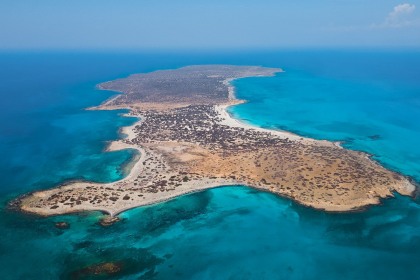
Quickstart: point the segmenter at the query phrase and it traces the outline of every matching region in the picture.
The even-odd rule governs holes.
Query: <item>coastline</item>
[[[123,182],[127,180],[132,180],[142,173],[141,166],[145,158],[146,151],[143,149],[135,145],[125,143],[124,141],[129,141],[135,138],[135,134],[134,130],[136,126],[141,124],[145,117],[141,115],[133,115],[134,112],[129,108],[124,108],[130,110],[130,113],[125,116],[139,118],[133,125],[127,126],[121,128],[121,134],[127,136],[119,140],[111,141],[105,151],[115,151],[129,149],[134,149],[138,151],[140,155],[137,160],[133,165],[127,176],[117,181],[107,184],[108,185],[112,185]],[[241,184],[228,181],[211,182],[209,181],[202,184],[194,184],[188,185],[181,189],[181,187],[176,193],[172,193],[167,196],[163,196],[142,202],[137,206],[129,206],[114,212],[104,211],[113,217],[125,211],[138,207],[146,206],[164,202],[173,199],[177,197],[202,191],[207,189]]]
[[[248,101],[237,99],[235,93],[235,87],[230,83],[233,81],[238,79],[226,79],[223,83],[229,87],[229,100],[232,102],[222,105],[215,105],[215,110],[223,120],[222,123],[229,126],[247,129],[269,133],[286,139],[303,140],[308,143],[311,142],[318,142],[321,141],[297,135],[287,131],[267,129],[263,128],[243,122],[239,119],[234,118],[228,111],[228,108],[239,105]],[[109,212],[110,216],[115,216],[125,211],[138,207],[147,206],[171,200],[181,196],[200,192],[208,189],[239,185],[248,187],[262,191],[268,191],[264,189],[252,186],[248,186],[239,181],[213,182],[211,183],[204,181],[203,182],[189,186],[185,189],[181,189],[176,193],[172,193],[168,196],[150,201],[145,201],[137,206],[125,208],[116,212]],[[130,140],[134,139],[136,135],[134,131],[135,127],[141,124],[145,117],[141,115],[135,115],[132,108],[128,107],[119,109],[128,109],[130,111],[123,116],[132,117],[136,117],[138,120],[133,125],[127,126],[121,128],[121,134],[126,135],[126,137],[115,141],[111,141],[105,151],[114,151],[128,149],[134,149],[138,151],[140,155],[144,155],[145,151],[137,146],[124,143],[123,140]],[[135,177],[140,174],[140,167],[144,157],[140,156],[126,177],[110,184],[121,182]],[[327,145],[334,145],[334,143],[326,140],[320,140]],[[103,103],[94,110],[104,110],[100,107],[107,103]],[[286,197],[298,203],[300,203],[291,197]],[[308,205],[302,205],[316,209],[318,209]],[[284,72],[282,70],[278,72]],[[116,97],[109,100],[110,101]]]
[[[134,201],[118,201],[112,208],[86,204],[81,202],[83,206],[73,209],[64,207],[60,209],[54,208],[53,210],[44,208],[36,209],[36,214],[46,216],[63,214],[84,211],[99,211],[106,213],[113,217],[127,210],[138,207],[159,203],[173,199],[177,197],[213,188],[228,186],[243,185],[263,191],[267,191],[290,199],[302,205],[329,212],[341,212],[358,211],[372,205],[380,204],[380,199],[385,197],[392,196],[392,194],[386,193],[379,195],[374,195],[362,205],[358,207],[336,206],[320,203],[316,205],[300,201],[286,193],[282,193],[271,191],[258,185],[250,185],[243,181],[234,179],[215,179],[206,178],[198,180],[192,180],[184,183],[171,191],[148,194],[147,198],[143,196],[143,199]],[[133,149],[139,152],[140,156],[136,159],[126,177],[114,182],[105,184],[100,184],[92,182],[75,182],[49,190],[36,192],[30,194],[36,198],[45,197],[55,192],[60,191],[65,192],[76,189],[82,192],[88,187],[93,188],[112,189],[116,187],[127,196],[123,189],[127,186],[132,184],[136,185],[135,181],[141,176],[144,171],[143,165],[152,156],[157,156],[153,152],[133,143],[136,137],[136,127],[140,125],[145,121],[147,117],[135,112],[135,107],[127,106],[119,106],[115,107],[109,103],[119,98],[120,94],[107,100],[99,106],[86,109],[91,110],[103,110],[126,109],[130,111],[125,116],[139,118],[134,124],[121,128],[120,133],[123,138],[109,143],[105,151],[113,151],[127,149]],[[252,125],[235,118],[228,113],[228,108],[242,103],[247,101],[238,100],[235,95],[235,88],[231,83],[235,78],[224,79],[223,84],[227,86],[229,91],[228,102],[214,105],[214,109],[216,113],[216,118],[220,118],[220,124],[225,126],[263,133],[266,133],[282,139],[294,141],[308,145],[344,148],[336,143],[325,140],[319,140],[303,137],[286,131],[267,129]],[[406,180],[402,180],[400,185],[396,187],[397,191],[404,195],[413,195],[416,190],[415,186]],[[22,201],[20,209],[25,212],[34,213],[34,207],[27,208]],[[99,85],[98,88],[106,90]]]
[[[216,109],[224,120],[227,125],[234,127],[239,127],[253,129],[260,131],[265,132],[271,133],[278,136],[293,139],[297,139],[306,141],[311,142],[323,143],[327,145],[333,145],[339,148],[344,149],[348,149],[343,146],[343,141],[333,141],[322,139],[316,139],[296,134],[292,132],[284,130],[276,129],[269,129],[258,126],[244,121],[238,118],[235,118],[229,111],[229,107],[233,107],[248,102],[247,100],[238,99],[235,93],[235,87],[230,83],[233,81],[239,79],[225,79],[224,84],[228,86],[229,94],[229,100],[232,103],[221,105],[216,105]],[[393,172],[402,176],[406,178],[413,187],[413,189],[409,195],[413,197],[420,191],[418,183],[412,178],[396,171],[389,169]],[[351,150],[362,154],[369,160],[373,163],[378,164],[382,166],[384,164],[372,158],[376,156],[363,151],[357,150]],[[276,73],[282,73],[286,71],[282,70]]]
[[[357,150],[353,150],[346,148],[342,146],[342,141],[338,141],[320,140],[299,135],[285,130],[275,129],[269,129],[250,124],[234,117],[228,111],[229,107],[231,107],[242,104],[247,101],[244,101],[237,99],[238,103],[229,104],[223,105],[217,105],[216,109],[224,120],[224,124],[234,127],[238,127],[243,128],[257,130],[255,131],[267,132],[280,137],[297,140],[304,141],[307,143],[325,144],[327,146],[334,146],[339,148],[353,151],[359,153],[369,160],[373,163],[378,164],[382,166],[382,163],[372,158],[376,155],[367,153],[363,151]],[[409,176],[407,176],[396,171],[389,169],[393,172],[406,178],[414,188],[409,196],[414,196],[416,191],[418,190],[417,182]]]

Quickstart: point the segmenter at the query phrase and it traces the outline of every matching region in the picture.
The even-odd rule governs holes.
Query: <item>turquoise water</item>
[[[322,277],[330,279],[394,279],[398,274],[404,279],[416,279],[418,274],[418,261],[419,239],[418,224],[420,220],[419,205],[407,199],[387,201],[383,206],[376,207],[365,213],[336,215],[331,215],[305,208],[271,194],[256,191],[243,187],[226,187],[187,196],[159,205],[132,210],[122,214],[124,221],[105,229],[96,224],[97,215],[81,215],[42,219],[11,214],[7,215],[7,222],[13,223],[13,239],[21,240],[4,248],[8,253],[8,266],[2,267],[3,275],[16,275],[15,279],[31,278],[35,272],[39,278],[46,279],[64,278],[73,271],[90,263],[113,260],[123,262],[127,274],[121,273],[116,279],[125,276],[129,279],[154,279],[318,279]],[[71,223],[71,230],[63,231],[54,228],[51,222],[64,220]]]
[[[333,141],[342,141],[344,146],[348,148],[368,152],[384,165],[414,178],[420,182],[420,150],[418,146],[420,135],[420,89],[419,82],[403,83],[397,78],[382,80],[374,75],[373,80],[349,76],[346,79],[319,74],[314,74],[286,68],[286,72],[278,74],[275,78],[260,79],[256,78],[239,80],[235,82],[238,98],[248,100],[249,103],[231,108],[230,113],[236,117],[263,127],[285,130],[318,139],[325,139]],[[361,71],[367,71],[367,75],[374,72],[377,65],[371,65]]]
[[[420,204],[418,200],[398,196],[362,213],[329,214],[302,207],[286,199],[244,187],[224,187],[178,198],[158,205],[134,209],[121,214],[123,221],[108,228],[101,228],[97,223],[101,213],[87,213],[46,218],[33,217],[5,210],[8,199],[31,190],[47,188],[66,180],[81,179],[106,182],[124,177],[123,168],[134,154],[128,152],[102,153],[107,141],[118,138],[118,128],[135,120],[121,116],[122,112],[84,111],[85,107],[96,105],[113,94],[95,90],[95,84],[132,73],[179,67],[184,65],[210,63],[249,64],[284,68],[286,72],[270,78],[252,78],[235,81],[237,96],[251,101],[231,109],[234,115],[257,125],[288,130],[316,138],[344,141],[347,147],[371,153],[384,164],[416,179],[420,179],[418,138],[420,131],[420,53],[404,51],[371,52],[367,51],[283,51],[285,52],[189,54],[175,53],[119,54],[101,53],[67,54],[61,53],[1,54],[0,116],[0,199],[3,204],[0,214],[0,279],[73,279],[77,270],[96,263],[116,261],[123,265],[123,271],[113,279],[320,279],[416,279],[420,273]],[[67,231],[54,228],[55,221],[67,221],[72,226]]]

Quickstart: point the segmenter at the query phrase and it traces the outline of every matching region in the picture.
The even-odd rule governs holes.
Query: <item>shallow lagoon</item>
[[[338,214],[328,214],[303,207],[277,196],[244,187],[225,187],[186,196],[158,205],[131,210],[122,214],[123,221],[106,229],[96,224],[100,214],[78,215],[49,218],[22,217],[15,213],[8,213],[1,223],[8,228],[2,232],[3,240],[9,238],[21,241],[16,243],[2,244],[3,254],[7,254],[7,266],[2,266],[2,275],[16,275],[15,279],[30,279],[34,274],[44,279],[67,278],[88,264],[114,261],[122,264],[123,272],[115,275],[115,279],[136,279],[141,276],[147,279],[318,279],[322,277],[328,279],[415,279],[419,272],[418,264],[420,208],[419,204],[404,197],[386,201],[384,205],[375,207],[364,213]],[[56,229],[52,224],[56,221],[68,221],[72,227],[67,230]]]

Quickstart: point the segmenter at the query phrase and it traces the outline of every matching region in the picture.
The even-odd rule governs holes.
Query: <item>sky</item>
[[[0,0],[0,50],[89,49],[222,49],[336,47],[408,47],[420,48],[420,0],[342,0],[158,0]]]

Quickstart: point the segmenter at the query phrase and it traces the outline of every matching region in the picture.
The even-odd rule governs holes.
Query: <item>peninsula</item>
[[[234,89],[230,82],[235,79],[258,76],[270,76],[283,70],[270,68],[242,66],[211,65],[207,66],[191,66],[173,70],[165,70],[133,75],[126,78],[100,84],[99,89],[121,92],[94,109],[109,110],[126,108],[130,110],[130,115],[138,117],[139,121],[133,125],[121,129],[126,138],[110,143],[108,150],[137,149],[140,155],[127,177],[119,181],[105,184],[89,182],[71,182],[52,189],[34,192],[17,199],[10,204],[23,211],[41,215],[54,215],[82,211],[98,210],[107,213],[112,217],[123,211],[131,208],[163,201],[185,194],[215,187],[230,185],[246,185],[290,198],[301,204],[326,211],[352,211],[380,203],[380,199],[392,196],[395,191],[404,195],[412,195],[415,188],[405,177],[384,168],[369,158],[367,154],[342,148],[335,143],[301,137],[287,132],[264,129],[248,125],[232,118],[226,111],[227,107],[244,102],[235,98]]]

